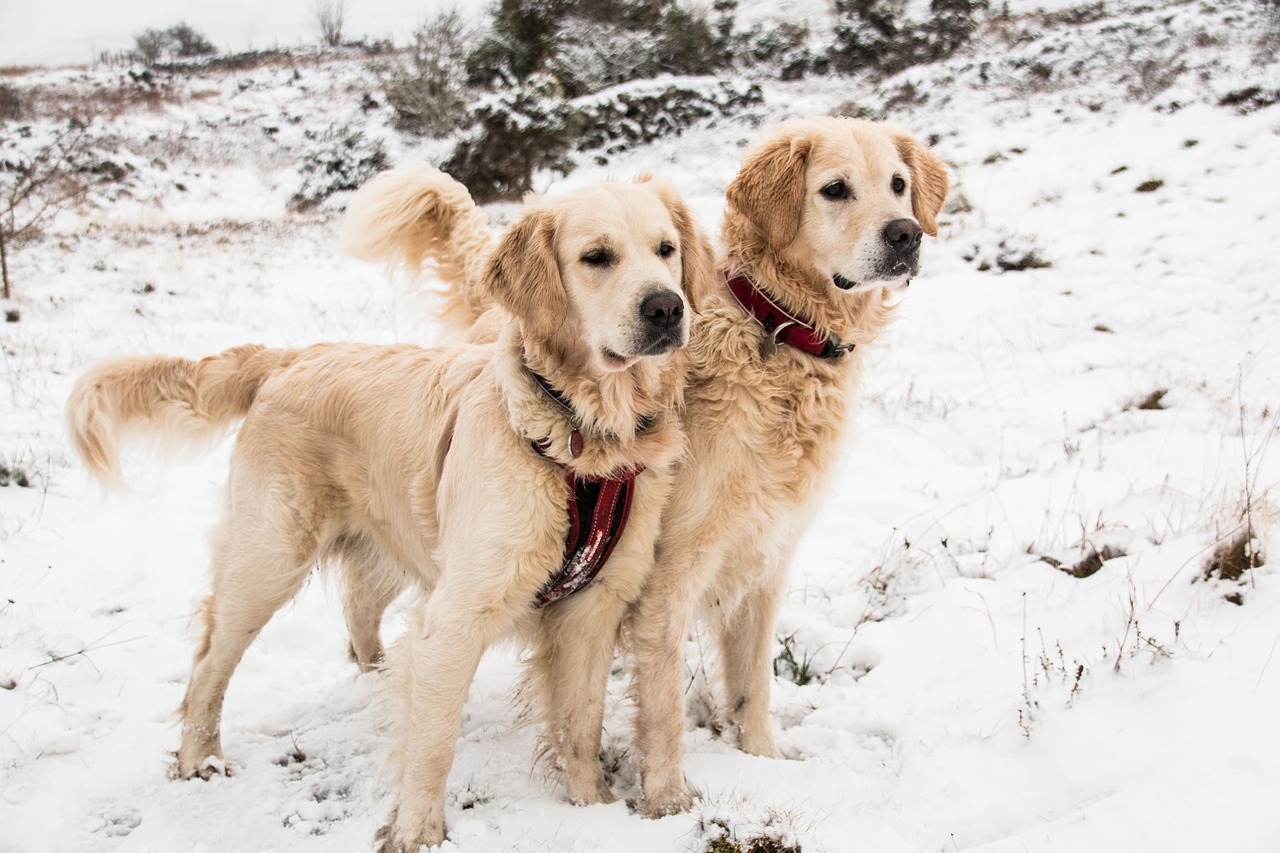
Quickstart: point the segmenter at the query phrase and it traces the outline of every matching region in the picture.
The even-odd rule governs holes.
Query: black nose
[[[644,299],[640,306],[640,312],[647,322],[658,329],[666,329],[679,325],[683,315],[683,301],[679,295],[669,291],[665,291],[652,294]]]
[[[901,218],[889,222],[885,227],[883,233],[884,238],[890,247],[899,252],[905,252],[913,250],[920,245],[922,238],[922,229],[913,219]]]

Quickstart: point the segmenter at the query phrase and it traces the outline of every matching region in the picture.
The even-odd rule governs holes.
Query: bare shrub
[[[321,44],[326,47],[334,48],[342,45],[347,0],[315,0],[314,11],[316,25],[320,36]]]
[[[456,11],[449,10],[422,24],[415,32],[406,62],[393,67],[384,89],[387,101],[396,112],[395,124],[398,129],[430,136],[442,135],[456,128],[465,117],[469,92],[467,81],[466,60],[469,38],[465,24]]]
[[[58,211],[82,197],[88,190],[90,175],[87,124],[72,121],[53,135],[49,142],[30,151],[23,151],[11,142],[0,149],[0,277],[5,301],[13,297],[8,260],[10,249],[38,236],[41,226]]]
[[[173,55],[179,58],[192,58],[211,55],[217,52],[215,47],[200,33],[184,22],[180,22],[167,31],[172,43]]]
[[[148,67],[156,66],[165,58],[176,59],[187,59],[216,54],[216,48],[200,33],[183,21],[165,30],[148,29],[135,36],[135,48],[124,55],[126,59],[138,62]],[[101,58],[111,64],[111,57],[109,53],[104,53]]]
[[[153,66],[159,63],[165,52],[169,47],[171,40],[166,32],[149,28],[136,36],[134,49],[131,58],[147,66]]]

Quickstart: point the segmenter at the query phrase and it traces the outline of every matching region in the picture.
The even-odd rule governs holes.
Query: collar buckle
[[[764,331],[759,346],[759,353],[762,359],[767,359],[777,353],[779,344],[784,344],[819,358],[828,359],[840,359],[855,348],[856,344],[843,342],[833,335],[822,333],[812,325],[796,317],[760,289],[744,274],[732,275],[727,269],[724,274],[728,288],[741,307],[758,322]],[[773,327],[778,318],[782,318],[782,322]]]

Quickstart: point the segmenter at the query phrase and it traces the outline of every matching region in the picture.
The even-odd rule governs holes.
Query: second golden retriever
[[[670,504],[663,515],[656,565],[628,620],[638,705],[637,728],[645,814],[656,817],[690,807],[691,798],[682,769],[684,641],[691,620],[701,615],[713,628],[719,644],[724,705],[745,752],[778,755],[769,721],[772,631],[794,552],[830,473],[850,415],[866,349],[892,317],[889,295],[918,273],[922,235],[934,235],[949,185],[945,167],[926,147],[896,125],[827,117],[786,123],[770,131],[747,155],[729,188],[722,234],[724,275],[703,299],[691,330],[691,373],[684,416],[690,451],[680,465]],[[427,166],[389,172],[360,191],[345,226],[345,243],[354,254],[416,268],[431,259],[445,283],[449,316],[479,341],[492,335],[493,314],[474,276],[475,255],[489,252],[494,240],[462,185]]]
[[[670,189],[651,182],[593,187],[530,206],[476,270],[487,297],[508,312],[496,344],[442,349],[330,343],[293,351],[244,346],[198,361],[157,355],[101,362],[78,381],[67,408],[73,444],[90,469],[105,480],[118,475],[117,439],[134,428],[184,442],[214,434],[244,417],[232,457],[225,515],[215,542],[212,591],[203,608],[203,635],[184,703],[178,774],[206,776],[223,768],[219,718],[228,681],[246,648],[278,608],[293,597],[316,562],[338,564],[353,655],[367,669],[380,659],[379,622],[388,603],[410,583],[432,591],[390,657],[402,733],[397,751],[399,794],[381,849],[411,850],[443,839],[445,788],[466,693],[484,649],[507,634],[524,635],[535,647],[528,673],[547,744],[565,772],[569,796],[579,803],[609,799],[598,759],[604,689],[621,620],[652,564],[658,524],[683,440],[676,412],[684,384],[689,297],[713,271],[709,249],[682,202]],[[626,521],[614,545],[572,550],[567,502],[601,480],[615,484],[587,509],[608,525],[581,525],[592,537]],[[588,553],[606,561],[593,582],[566,598],[556,578],[578,581]]]

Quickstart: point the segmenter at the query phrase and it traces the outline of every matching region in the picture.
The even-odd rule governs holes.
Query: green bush
[[[833,69],[842,73],[869,72],[882,75],[892,74],[914,65],[941,60],[951,55],[968,41],[976,28],[978,15],[987,8],[987,0],[931,0],[929,16],[921,22],[905,18],[905,0],[836,0],[837,24],[835,30],[835,42],[830,52],[830,62]]]
[[[346,125],[333,125],[320,134],[306,133],[311,144],[303,156],[300,171],[302,184],[289,202],[294,210],[304,210],[314,206],[338,191],[356,189],[371,177],[390,166],[386,150],[381,140],[367,138],[363,132]]]
[[[701,120],[737,114],[763,103],[763,95],[759,85],[710,78],[672,79],[636,83],[576,100],[573,105],[577,114],[575,148],[580,151],[595,151],[600,158],[670,135],[677,135]]]
[[[451,156],[440,168],[464,184],[478,203],[500,200],[515,200],[532,189],[532,176],[537,170],[550,169],[566,174],[571,168],[567,156],[575,137],[574,114],[555,80],[548,76],[540,75],[488,97],[473,107],[470,114],[471,130],[459,140]]]

